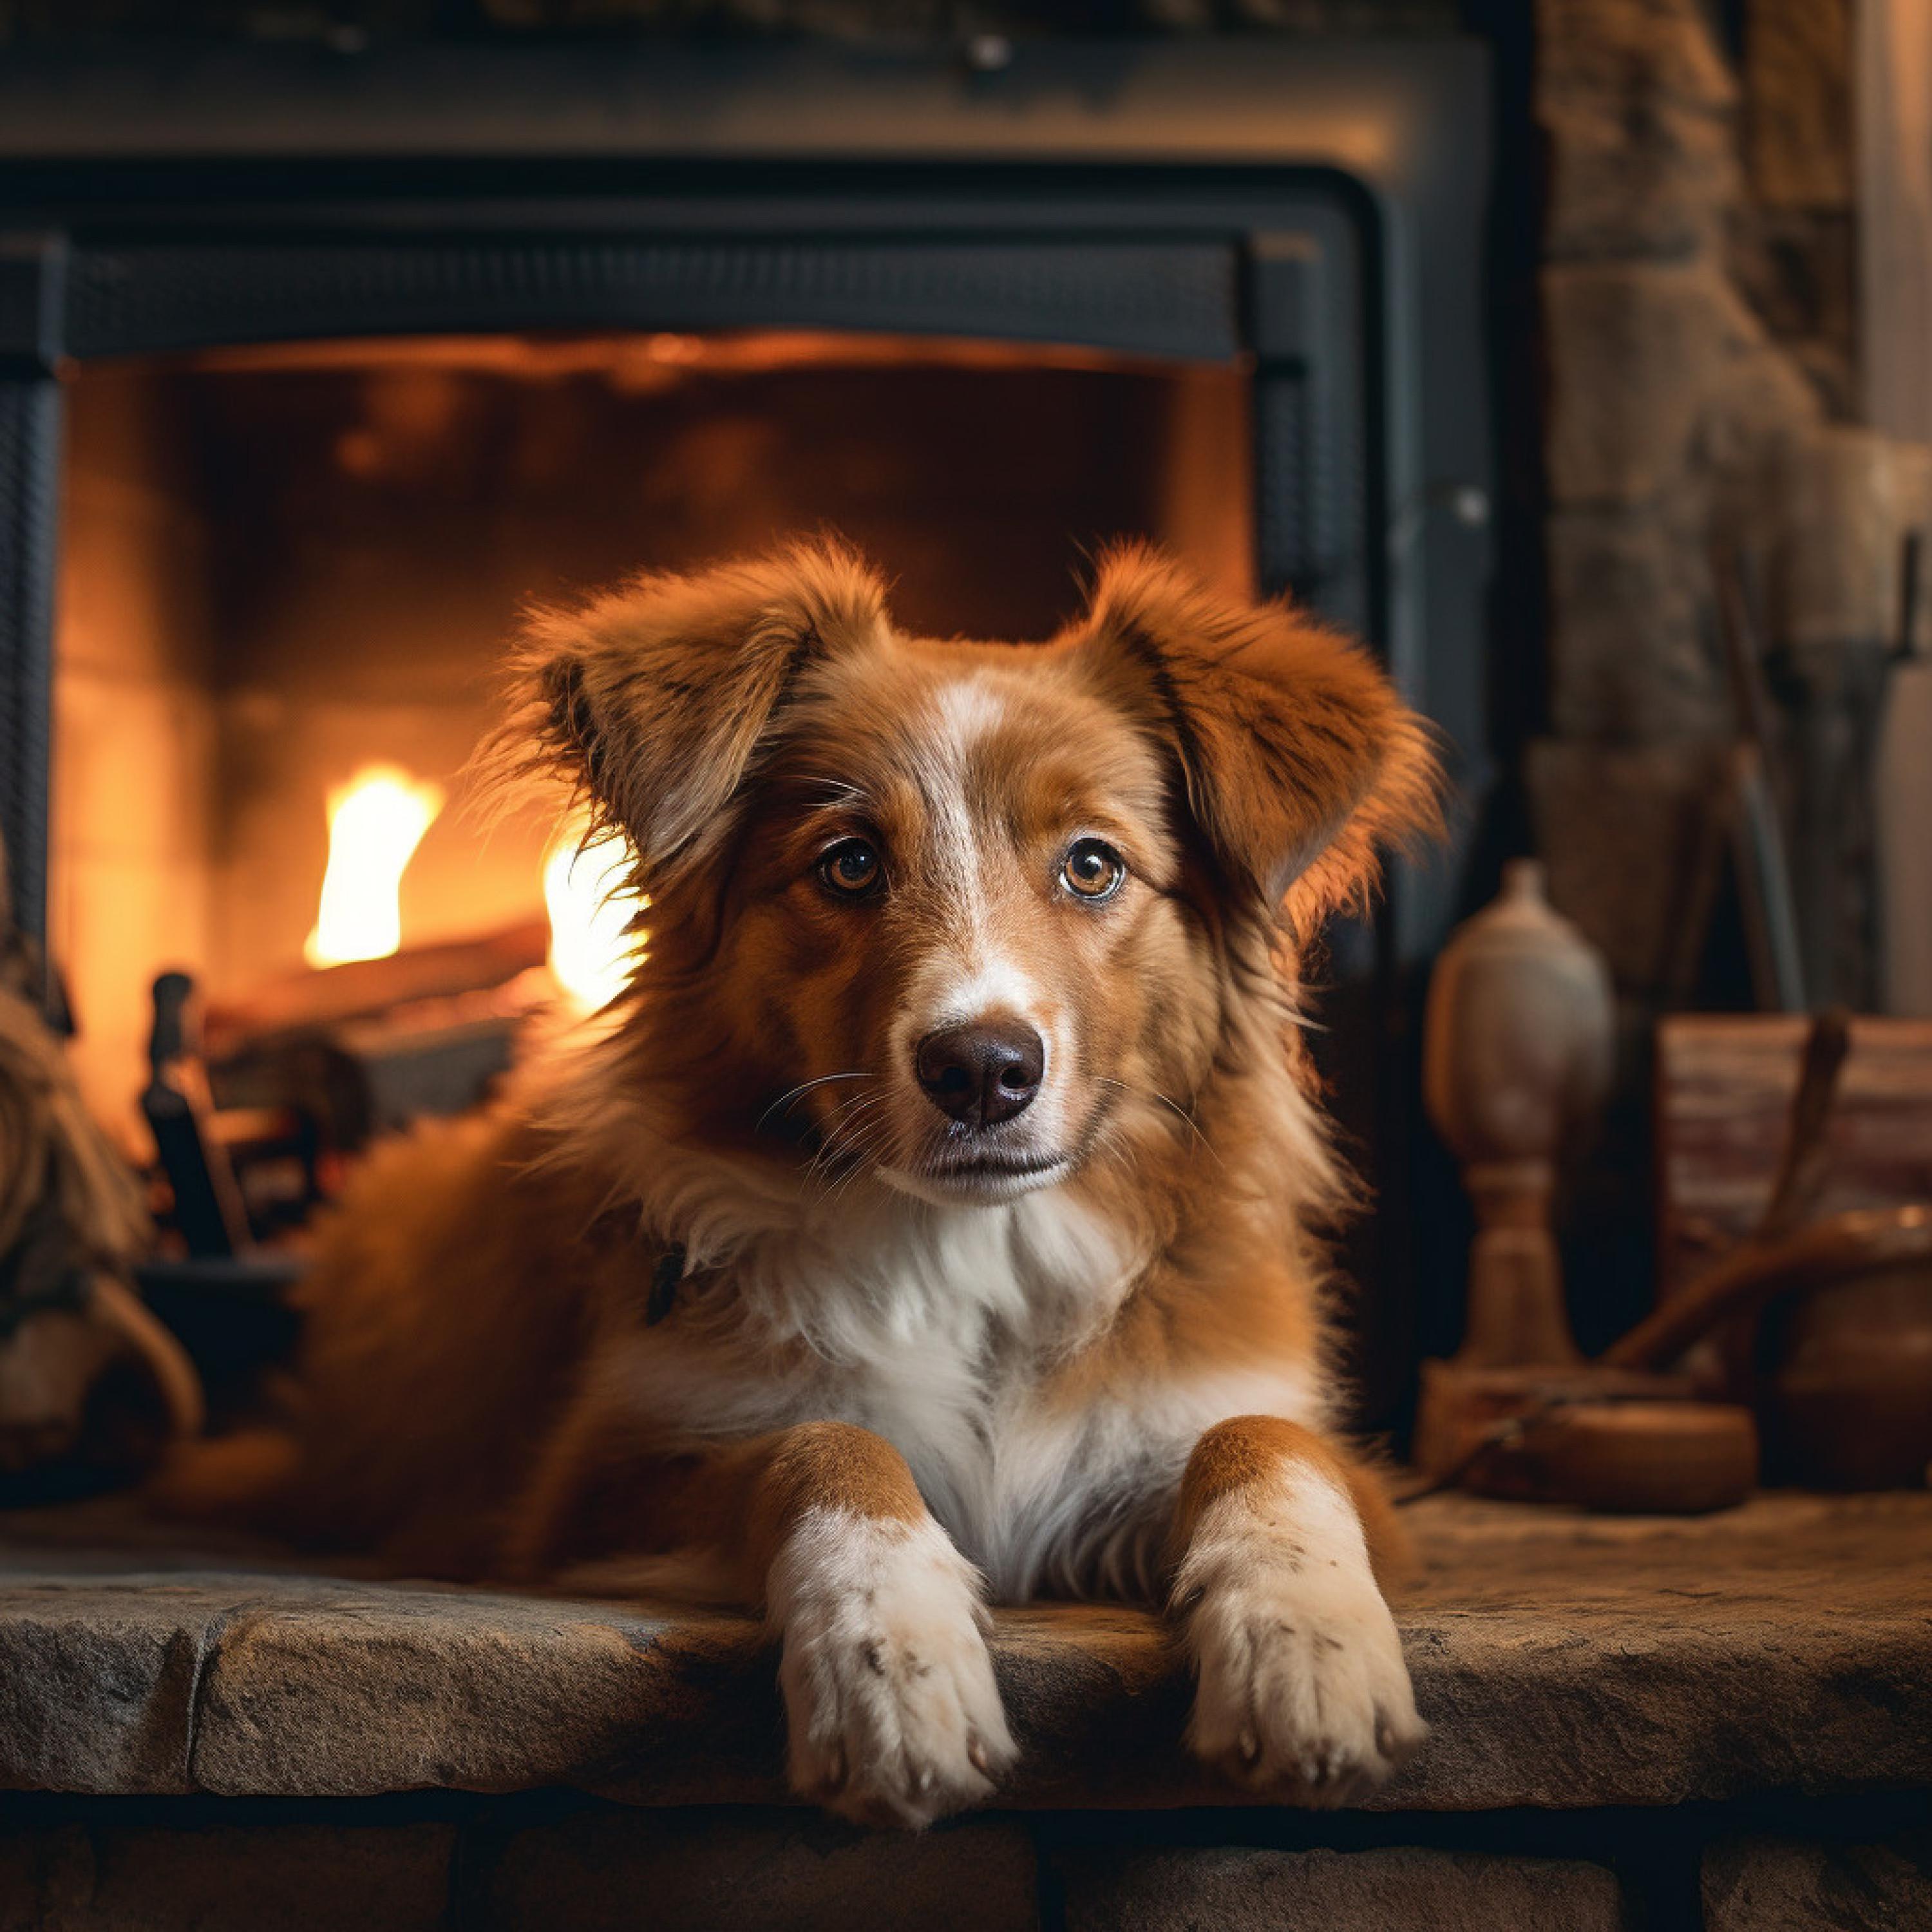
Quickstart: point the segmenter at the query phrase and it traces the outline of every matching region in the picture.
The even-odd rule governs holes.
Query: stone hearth
[[[1405,1900],[1432,1899],[1427,1924],[1604,1927],[1702,1864],[1711,1927],[1782,1923],[1725,1913],[1852,1880],[1894,1887],[1901,1926],[1925,1905],[1923,1844],[1897,1838],[1898,1794],[1932,1783],[1932,1497],[1772,1496],[1707,1520],[1609,1520],[1444,1497],[1415,1511],[1425,1562],[1397,1604],[1430,1745],[1366,1810],[1329,1819],[1226,1808],[1229,1795],[1192,1774],[1176,1749],[1188,1688],[1153,1618],[1116,1608],[1046,1606],[998,1616],[998,1669],[1025,1759],[996,1812],[916,1840],[854,1834],[784,1803],[772,1658],[750,1618],[318,1573],[260,1546],[172,1547],[114,1505],[9,1518],[0,1593],[0,1784],[22,1792],[0,1814],[0,1927],[54,1921],[9,1916],[17,1898],[100,1916],[124,1890],[168,1902],[156,1925],[216,1923],[533,1924],[537,1900],[566,1901],[572,1923],[609,1923],[648,1892],[664,1926],[841,1922],[969,1924],[1406,1924]]]

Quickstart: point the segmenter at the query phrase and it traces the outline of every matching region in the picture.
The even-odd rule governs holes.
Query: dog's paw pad
[[[824,1569],[825,1588],[811,1580],[787,1594],[781,1678],[787,1712],[790,1782],[796,1791],[856,1822],[916,1828],[986,1799],[1017,1755],[1001,1705],[970,1570],[934,1526],[889,1526],[886,1535],[869,1528]]]
[[[1393,1774],[1425,1740],[1428,1728],[1417,1713],[1394,1621],[1373,1582],[1365,1577],[1310,1592],[1296,1576],[1263,1573],[1210,1590],[1190,1616],[1188,1634],[1198,1683],[1186,1739],[1192,1752],[1210,1768],[1256,1793],[1322,1808],[1346,1804]]]

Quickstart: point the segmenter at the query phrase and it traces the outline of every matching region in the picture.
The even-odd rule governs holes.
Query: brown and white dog
[[[534,626],[501,756],[562,766],[629,844],[651,907],[650,956],[596,1037],[491,1114],[401,1141],[369,1162],[322,1249],[290,1445],[264,1490],[273,1519],[449,1573],[561,1576],[592,1561],[659,1557],[766,1613],[779,1640],[794,1786],[850,1816],[917,1824],[988,1796],[1015,1754],[987,1652],[982,1597],[1119,1594],[1165,1603],[1198,1679],[1187,1744],[1253,1792],[1337,1803],[1398,1766],[1423,1737],[1395,1628],[1371,1567],[1391,1533],[1378,1481],[1338,1439],[1317,1226],[1344,1192],[1300,1070],[1295,1029],[1297,944],[1369,879],[1376,842],[1429,819],[1436,782],[1423,732],[1367,658],[1290,608],[1226,601],[1144,550],[1106,561],[1084,617],[1043,646],[933,641],[896,630],[876,575],[844,549],[818,544],[693,576],[653,575]]]

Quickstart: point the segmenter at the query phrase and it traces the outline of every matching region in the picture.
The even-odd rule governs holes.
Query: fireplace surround
[[[1450,856],[1400,867],[1377,923],[1334,935],[1328,1046],[1338,1106],[1388,1204],[1355,1262],[1388,1310],[1413,1310],[1407,1177],[1416,1137],[1406,1044],[1414,974],[1453,916],[1468,832],[1490,783],[1484,718],[1489,464],[1482,272],[1488,121],[1485,57],[1472,41],[1021,45],[967,58],[812,46],[392,50],[353,56],[260,49],[117,68],[23,53],[0,79],[0,815],[22,923],[44,930],[64,416],[77,371],[248,346],[315,341],[808,331],[1034,346],[1238,372],[1246,392],[1253,582],[1297,595],[1368,638],[1442,736],[1462,803]]]

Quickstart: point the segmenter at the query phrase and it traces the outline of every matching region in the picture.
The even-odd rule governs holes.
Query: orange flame
[[[370,765],[328,795],[329,854],[320,895],[317,922],[304,945],[304,958],[314,968],[385,957],[398,952],[400,944],[400,887],[403,875],[422,838],[442,807],[443,790],[393,765]]]
[[[646,901],[614,888],[628,861],[622,841],[608,838],[583,847],[584,824],[566,824],[550,847],[544,865],[544,890],[552,932],[548,965],[569,1003],[581,1013],[600,1010],[624,988],[641,952],[647,935],[630,929],[630,922]]]

